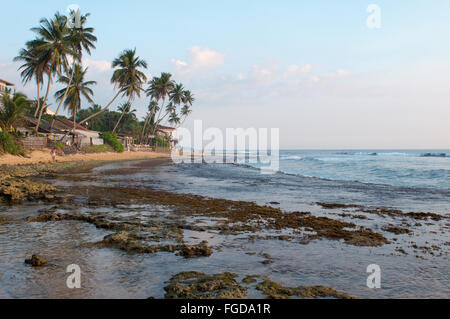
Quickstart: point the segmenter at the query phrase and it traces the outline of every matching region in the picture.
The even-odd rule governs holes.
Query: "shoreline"
[[[148,152],[134,152],[126,151],[122,153],[117,153],[109,152],[101,153],[79,154],[61,156],[57,156],[55,163],[66,162],[75,162],[98,161],[113,161],[128,160],[141,159],[166,158],[170,158],[170,154],[166,153]],[[32,151],[29,157],[24,157],[7,154],[0,156],[0,166],[12,166],[34,164],[52,163],[50,152],[38,151]]]

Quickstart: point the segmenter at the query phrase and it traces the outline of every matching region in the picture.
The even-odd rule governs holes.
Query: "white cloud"
[[[189,55],[192,67],[196,68],[203,67],[211,67],[223,65],[225,60],[225,54],[220,53],[209,48],[205,48],[194,46],[189,49]]]
[[[298,74],[303,74],[311,72],[312,68],[313,67],[309,64],[303,65],[301,66],[293,64],[294,65],[291,65],[286,68],[285,75]]]
[[[250,73],[250,78],[254,79],[254,80],[267,82],[273,80],[274,76],[276,76],[275,70],[273,68],[258,66],[259,65],[254,65],[251,70]]]
[[[111,63],[107,61],[103,60],[93,60],[85,58],[84,60],[83,58],[83,66],[85,67],[89,67],[91,71],[92,71],[93,68],[95,71],[104,72],[111,70]]]
[[[188,62],[176,59],[172,59],[171,61],[177,71],[183,73],[190,73],[202,69],[217,67],[223,65],[225,62],[225,54],[219,52],[209,48],[205,47],[194,46],[188,49]]]
[[[336,71],[336,75],[339,77],[344,77],[349,75],[351,73],[348,71],[343,69],[339,69]]]

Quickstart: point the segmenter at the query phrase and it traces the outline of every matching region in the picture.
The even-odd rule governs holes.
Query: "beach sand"
[[[120,160],[147,159],[165,157],[170,157],[170,154],[165,153],[147,152],[126,152],[120,153],[114,153],[110,152],[102,153],[79,154],[60,156],[55,157],[57,162],[89,161],[96,160],[106,160],[104,161]],[[18,165],[29,164],[46,163],[51,162],[50,150],[46,151],[34,151],[26,157],[8,155],[10,154],[0,155],[0,165]]]

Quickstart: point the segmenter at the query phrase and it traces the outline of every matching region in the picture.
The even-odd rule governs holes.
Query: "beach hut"
[[[55,127],[68,133],[69,139],[69,144],[77,143],[81,141],[82,145],[103,145],[104,143],[103,139],[100,136],[100,132],[92,131],[83,126],[79,124],[75,123],[75,130],[74,127],[74,122],[63,118],[55,118],[54,127]]]

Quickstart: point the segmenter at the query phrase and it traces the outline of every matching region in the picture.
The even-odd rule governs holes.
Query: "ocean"
[[[420,151],[310,151],[282,150],[279,170],[273,174],[261,174],[253,152],[235,154],[238,161],[231,163],[164,163],[155,166],[151,160],[141,160],[104,163],[91,170],[59,174],[47,180],[69,199],[67,204],[30,203],[13,207],[0,207],[0,214],[11,218],[10,222],[0,227],[0,272],[3,276],[0,282],[0,298],[34,297],[83,298],[145,298],[150,297],[165,298],[164,287],[172,276],[182,271],[197,271],[209,274],[231,272],[239,274],[240,279],[247,275],[259,274],[289,287],[319,285],[329,286],[361,298],[450,298],[449,260],[450,246],[450,162],[449,151],[434,150]],[[383,235],[390,242],[381,246],[350,245],[341,239],[322,238],[304,242],[303,237],[312,231],[303,228],[297,232],[287,229],[229,233],[210,227],[221,223],[221,218],[175,213],[168,207],[133,197],[129,200],[118,195],[136,191],[143,192],[153,189],[179,194],[188,194],[250,202],[280,208],[284,213],[309,212],[311,216],[337,220],[354,224],[353,230],[363,227]],[[214,252],[208,257],[186,259],[173,253],[135,254],[113,248],[89,248],[84,244],[98,241],[115,232],[81,221],[52,221],[40,223],[26,221],[27,216],[36,216],[48,210],[62,214],[83,214],[129,225],[136,222],[153,226],[139,231],[145,244],[152,245],[171,242],[170,238],[159,238],[154,226],[159,224],[172,230],[174,222],[205,227],[206,230],[184,228],[183,241],[188,244],[196,244],[206,240]],[[65,287],[66,265],[77,263],[83,271],[83,290],[73,291]],[[22,259],[34,253],[42,254],[51,260],[51,266],[35,270],[24,264]],[[381,289],[367,288],[367,267],[373,264],[379,265],[381,272]],[[392,215],[381,213],[383,209],[401,211]],[[263,263],[266,254],[271,255],[271,264]],[[259,298],[264,296],[248,292],[248,298]],[[290,235],[289,240],[280,240],[275,236]],[[329,209],[323,203],[343,205]],[[426,212],[440,215],[436,218]]]

